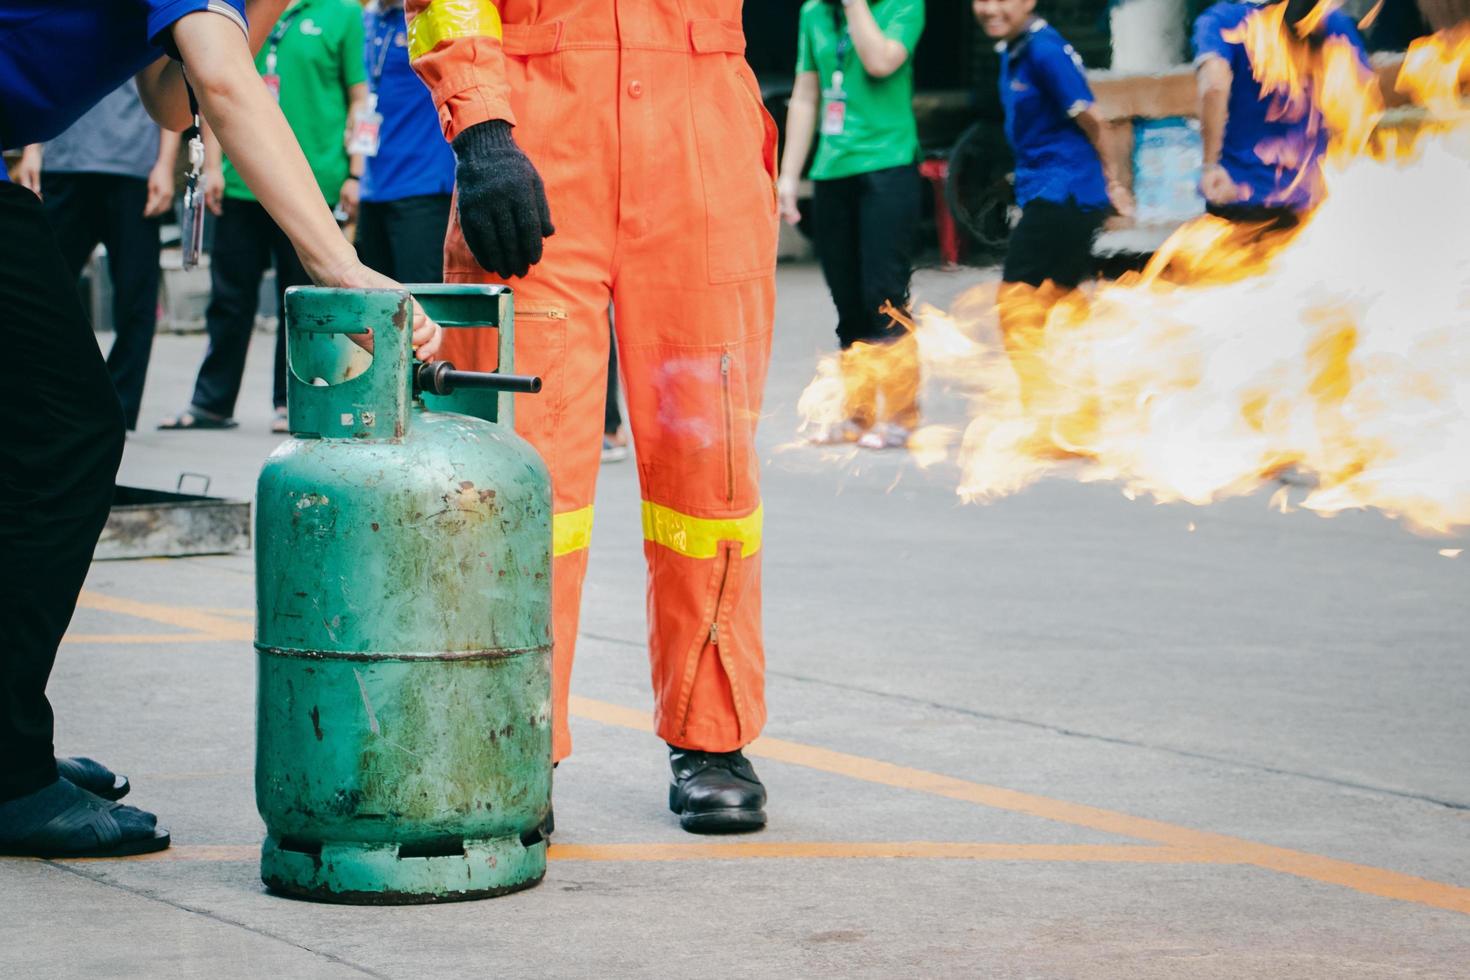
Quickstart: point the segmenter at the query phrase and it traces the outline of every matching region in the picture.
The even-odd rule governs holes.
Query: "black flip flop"
[[[185,411],[159,422],[156,427],[160,431],[203,430],[217,430],[232,429],[238,427],[238,422],[232,418],[219,418],[192,411]]]
[[[124,839],[122,829],[113,814],[125,805],[82,792],[75,803],[23,838],[0,844],[0,855],[34,857],[47,859],[70,858],[117,858],[157,852],[170,846],[171,838],[167,830],[155,828],[150,837]],[[92,832],[94,843],[88,846],[77,846],[78,833],[87,830]]]
[[[56,758],[58,774],[73,784],[106,800],[115,801],[122,799],[130,792],[130,781],[124,776],[118,775],[90,758],[80,757]]]

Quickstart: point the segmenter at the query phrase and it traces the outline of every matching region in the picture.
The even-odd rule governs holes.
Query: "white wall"
[[[1176,66],[1188,60],[1184,0],[1126,0],[1111,11],[1112,45],[1113,49],[1112,68],[1117,71],[1136,73],[1156,72]]]

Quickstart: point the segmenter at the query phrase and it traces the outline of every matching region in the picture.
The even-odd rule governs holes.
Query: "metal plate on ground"
[[[94,553],[94,560],[109,560],[235,553],[250,549],[250,502],[151,489],[118,486],[110,514]]]

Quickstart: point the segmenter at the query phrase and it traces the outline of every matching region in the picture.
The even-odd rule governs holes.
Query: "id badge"
[[[279,74],[270,73],[261,76],[266,87],[275,101],[279,104],[280,100],[281,83]]]
[[[191,269],[197,266],[202,252],[206,180],[202,173],[205,154],[202,138],[196,135],[189,140],[188,149],[191,166],[186,179],[180,228],[182,269]]]
[[[380,137],[383,115],[373,109],[362,113],[355,119],[348,143],[348,154],[367,157],[376,157],[380,147]]]
[[[845,130],[845,117],[846,107],[845,96],[840,92],[836,93],[836,98],[829,92],[823,111],[820,129],[820,133],[825,136],[835,136],[842,135]]]
[[[184,269],[192,269],[198,265],[202,249],[205,202],[204,179],[191,177],[187,182],[183,200],[183,210],[181,218],[181,264]]]

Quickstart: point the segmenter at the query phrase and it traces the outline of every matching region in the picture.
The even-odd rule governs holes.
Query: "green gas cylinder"
[[[551,786],[551,501],[548,471],[532,448],[512,431],[510,393],[476,390],[427,399],[416,390],[408,291],[303,288],[286,295],[290,438],[268,458],[259,478],[257,512],[257,806],[267,828],[261,875],[272,890],[329,901],[391,904],[482,898],[534,885],[544,876]],[[500,371],[511,369],[512,300],[504,286],[409,286],[429,315],[446,328],[499,328]],[[366,328],[374,334],[371,356],[346,338]]]

